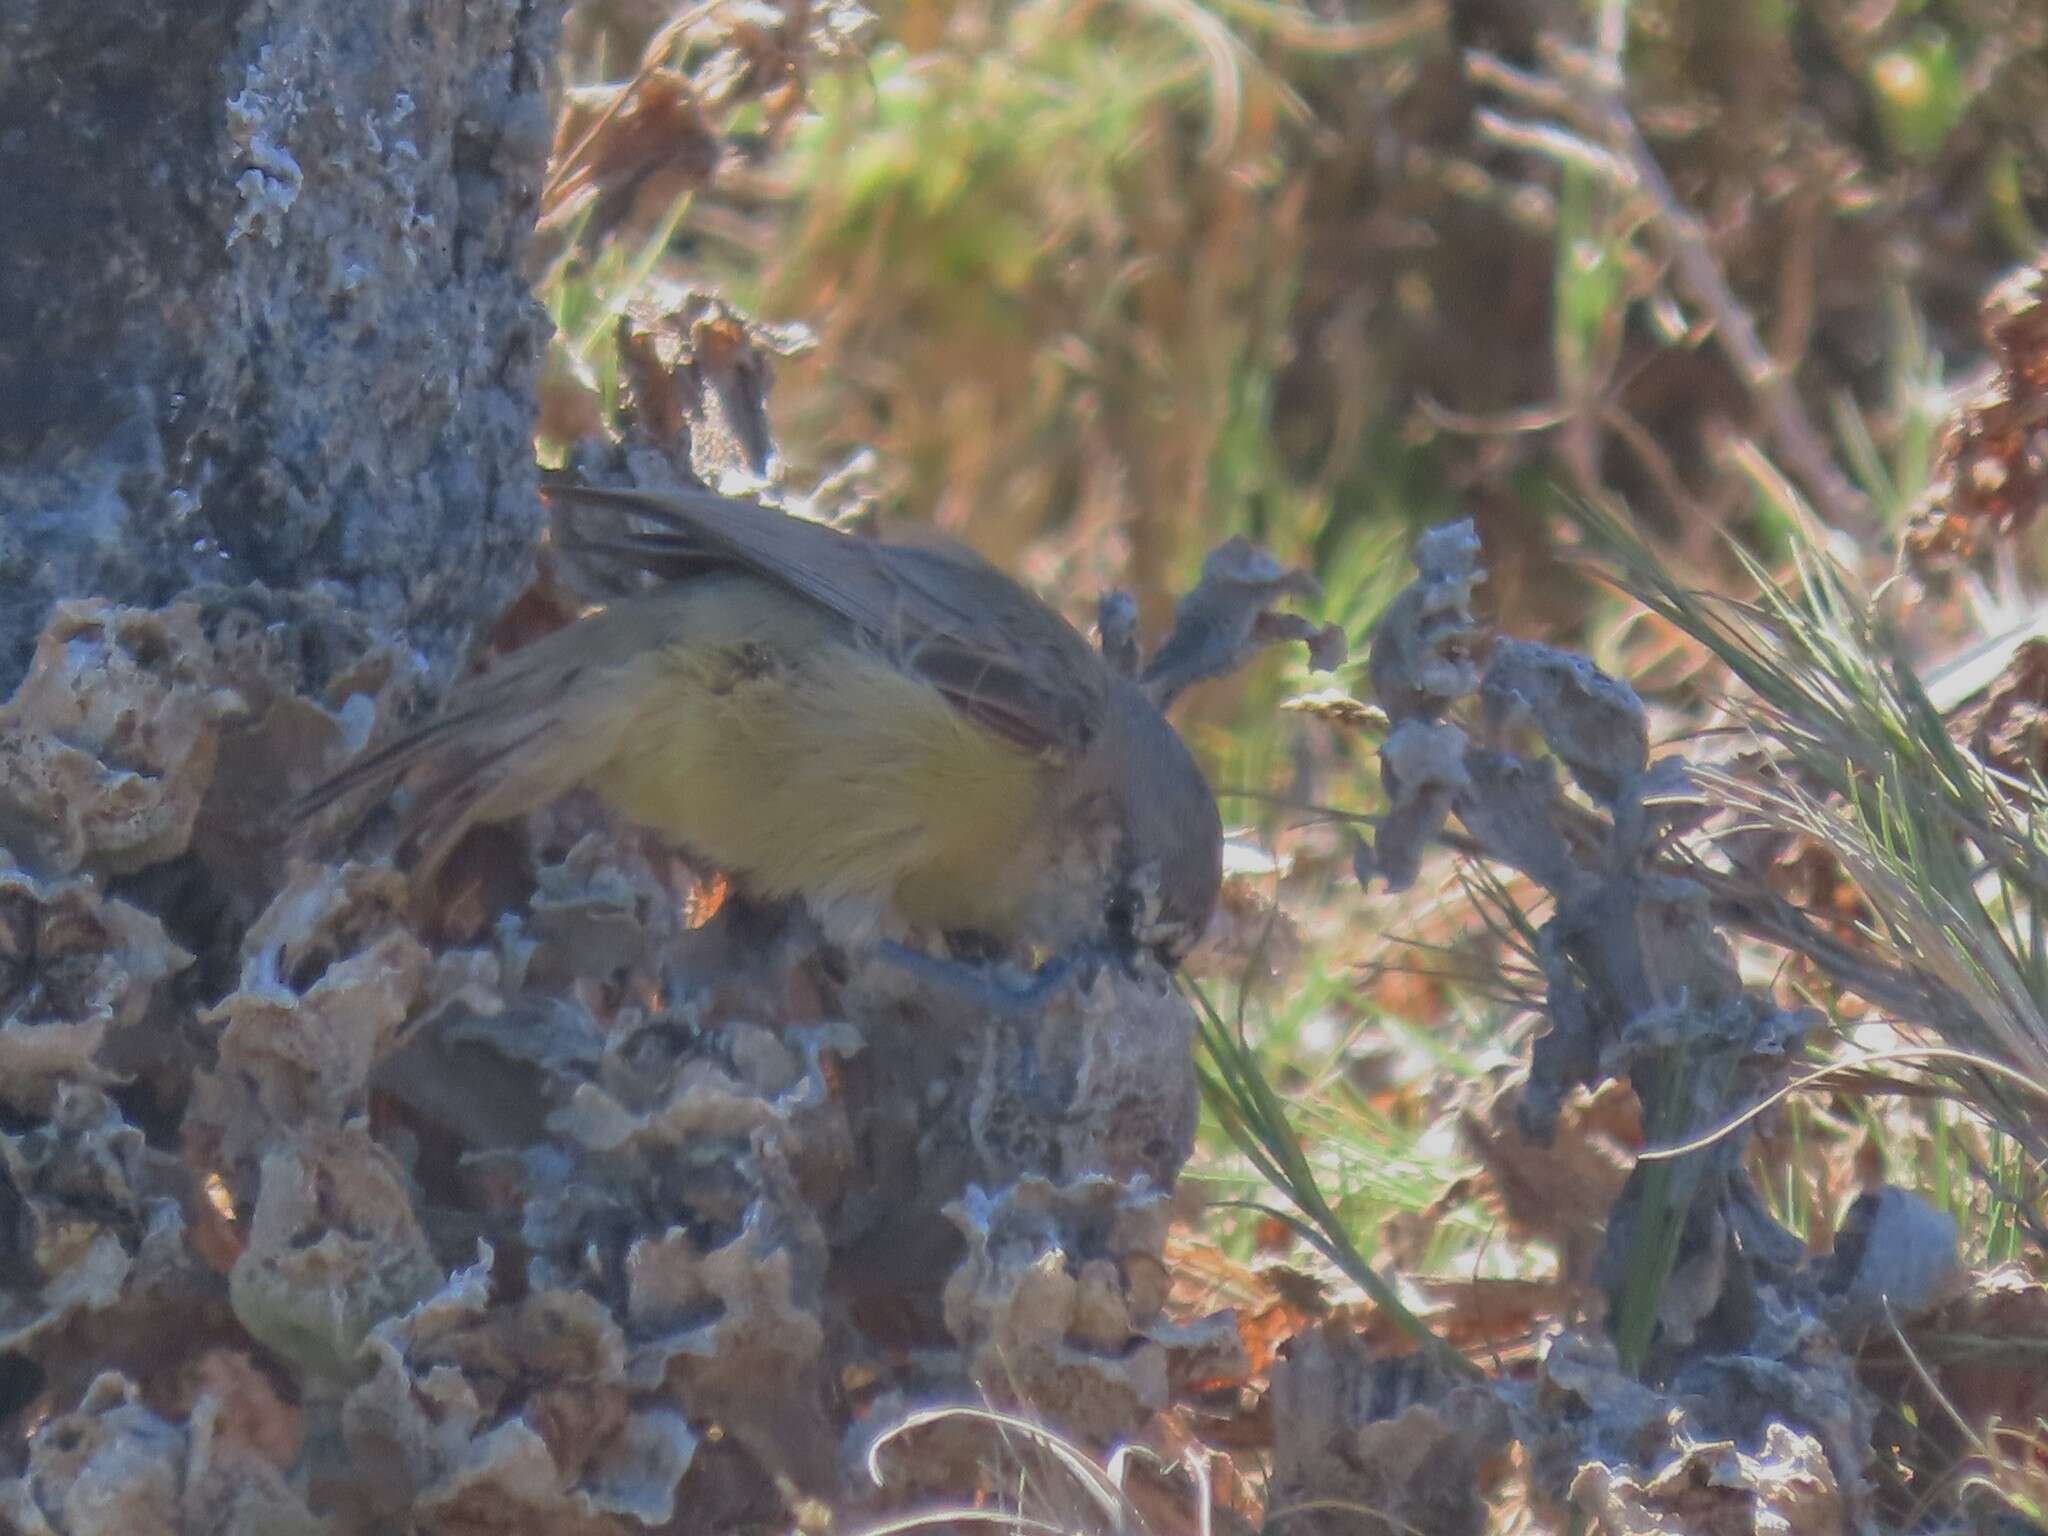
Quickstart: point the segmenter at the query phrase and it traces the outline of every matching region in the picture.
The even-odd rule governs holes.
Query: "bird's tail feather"
[[[327,809],[353,798],[387,790],[410,776],[417,784],[401,815],[400,858],[429,875],[466,831],[478,821],[507,818],[537,807],[585,779],[605,762],[631,719],[618,711],[610,691],[624,676],[609,656],[592,659],[588,633],[576,649],[546,639],[510,658],[501,673],[478,681],[472,701],[423,724],[353,762],[294,802],[286,816],[300,830]],[[614,650],[630,646],[631,635],[618,635]]]

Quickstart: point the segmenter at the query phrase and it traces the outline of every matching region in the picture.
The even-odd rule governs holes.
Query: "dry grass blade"
[[[894,1443],[925,1428],[974,1424],[992,1430],[1005,1456],[1015,1463],[1003,1483],[1017,1492],[1013,1507],[948,1506],[909,1514],[861,1529],[860,1536],[890,1536],[894,1533],[943,1528],[959,1523],[995,1525],[1007,1530],[1051,1533],[1055,1536],[1145,1536],[1148,1524],[1122,1490],[1122,1473],[1129,1457],[1120,1450],[1106,1465],[1043,1424],[1019,1415],[981,1407],[954,1405],[911,1412],[878,1435],[868,1449],[865,1466],[878,1488],[888,1484],[883,1452]],[[1198,1522],[1206,1529],[1207,1508],[1198,1513]]]
[[[1957,1053],[1941,1065],[1953,1089],[2041,1162],[2048,1161],[2048,1133],[2036,1108],[2048,1071],[2048,846],[2039,791],[1999,775],[1957,742],[1887,633],[1877,609],[1811,546],[1798,550],[1794,590],[1781,593],[1759,567],[1750,566],[1762,596],[1746,606],[1689,590],[1619,519],[1583,506],[1579,518],[1619,567],[1619,584],[1659,616],[1711,650],[1749,690],[1737,706],[1765,757],[1764,767],[1711,767],[1697,775],[1735,817],[1826,848],[1861,892],[1872,913],[1861,942],[1822,942],[1818,929],[1788,924],[1776,934],[1842,986],[1880,1000],[1908,1026],[1935,1034]]]
[[[662,26],[648,42],[633,76],[611,97],[607,105],[586,124],[578,125],[573,143],[557,144],[543,192],[543,207],[554,206],[570,182],[589,172],[589,156],[619,115],[636,101],[639,88],[659,71],[673,44],[718,10],[717,0],[707,0],[687,8]],[[560,128],[568,130],[571,120],[566,113]]]
[[[1270,1186],[1286,1195],[1301,1214],[1297,1215],[1253,1202],[1250,1207],[1290,1228],[1362,1290],[1426,1354],[1456,1379],[1481,1379],[1483,1371],[1430,1330],[1356,1248],[1344,1224],[1330,1206],[1287,1115],[1285,1103],[1265,1075],[1258,1054],[1196,990],[1204,1059],[1198,1067],[1204,1100],[1232,1140]]]

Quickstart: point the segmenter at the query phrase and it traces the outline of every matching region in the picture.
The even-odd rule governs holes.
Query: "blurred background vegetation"
[[[1477,517],[1491,557],[1490,601],[1505,630],[1584,632],[1584,587],[1554,560],[1547,513],[1560,488],[1607,487],[1693,560],[1713,562],[1720,530],[1769,539],[1753,473],[1730,446],[1758,441],[1828,517],[1862,539],[1896,526],[1922,488],[1951,370],[1981,355],[1976,308],[1994,278],[2038,250],[2048,181],[2048,15],[2028,0],[1666,0],[1304,6],[1255,0],[1102,0],[1031,4],[894,0],[879,6],[871,45],[807,77],[801,114],[751,101],[725,121],[726,159],[685,209],[642,194],[638,235],[676,231],[658,258],[763,318],[809,325],[817,345],[784,368],[774,403],[779,439],[800,484],[872,449],[872,489],[891,513],[931,521],[1049,583],[1133,586],[1155,625],[1208,546],[1241,531],[1316,570],[1335,615],[1360,623],[1395,584],[1405,535],[1453,512]],[[665,7],[592,2],[571,27],[571,78],[606,79],[671,17]],[[1729,318],[1688,284],[1683,239],[1712,256],[1762,355],[1730,357]],[[1646,187],[1621,138],[1636,133],[1669,187]],[[1610,67],[1623,129],[1606,120],[1599,74]],[[1789,413],[1806,439],[1790,450],[1776,428]]]

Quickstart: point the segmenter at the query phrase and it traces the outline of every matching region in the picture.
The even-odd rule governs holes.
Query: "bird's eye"
[[[1106,904],[1104,916],[1108,937],[1119,952],[1128,953],[1135,949],[1138,906],[1134,894],[1126,890],[1114,894]]]

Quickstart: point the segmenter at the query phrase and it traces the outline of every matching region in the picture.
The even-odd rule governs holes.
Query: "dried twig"
[[[1713,320],[1715,337],[1760,407],[1777,451],[1832,525],[1851,532],[1869,529],[1870,505],[1838,468],[1790,381],[1763,344],[1753,318],[1730,287],[1697,219],[1680,204],[1617,88],[1601,97],[1601,110],[1610,146],[1628,163],[1654,211],[1654,222],[1667,248],[1682,288]]]
[[[1756,402],[1775,450],[1831,525],[1852,532],[1869,531],[1870,504],[1839,469],[1783,367],[1764,343],[1754,318],[1730,285],[1701,223],[1676,195],[1629,108],[1617,58],[1553,48],[1563,78],[1532,73],[1479,50],[1469,50],[1464,61],[1468,77],[1535,112],[1563,121],[1544,123],[1484,110],[1475,115],[1476,130],[1495,142],[1579,167],[1643,204],[1683,292],[1709,317],[1719,346]]]

